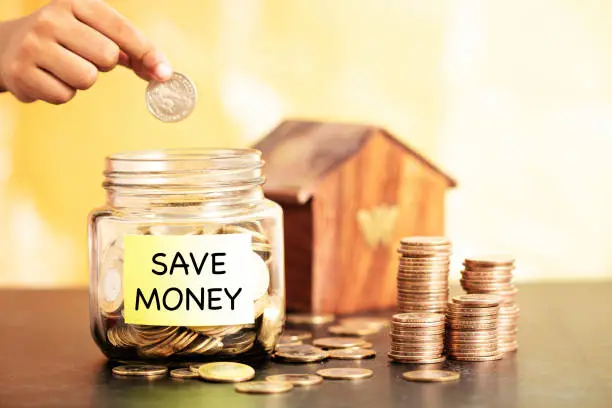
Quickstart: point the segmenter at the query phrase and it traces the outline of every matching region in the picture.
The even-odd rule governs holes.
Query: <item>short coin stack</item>
[[[465,361],[486,361],[497,360],[503,357],[503,353],[498,348],[498,319],[499,305],[501,300],[498,296],[483,294],[469,294],[454,297],[447,313],[446,351],[449,358]]]
[[[462,286],[467,293],[495,294],[501,297],[502,301],[500,306],[498,327],[499,337],[499,346],[502,352],[516,351],[518,347],[517,337],[519,309],[515,302],[515,298],[518,290],[512,283],[512,273],[515,261],[513,257],[502,255],[487,255],[483,256],[472,257],[465,259],[461,282]]]
[[[391,346],[388,357],[396,362],[403,363],[418,363],[423,364],[432,363],[436,363],[446,360],[442,354],[444,350],[444,326],[445,318],[444,314],[436,313],[413,313],[403,313],[394,315],[392,319]]]
[[[424,312],[445,313],[448,301],[448,279],[451,249],[451,242],[445,237],[414,236],[401,239],[398,251],[400,255],[397,282],[398,296],[397,294],[398,308],[399,312]]]

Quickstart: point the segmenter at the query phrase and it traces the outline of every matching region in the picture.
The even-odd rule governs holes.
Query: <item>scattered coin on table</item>
[[[124,376],[157,376],[166,374],[168,370],[165,366],[145,365],[123,365],[112,368],[112,372],[117,375]]]
[[[363,325],[354,323],[349,325],[340,325],[330,326],[328,329],[329,332],[336,335],[353,336],[365,336],[375,334],[380,331],[380,327],[373,326],[369,325]]]
[[[281,374],[268,376],[266,378],[267,381],[274,381],[289,382],[296,386],[307,386],[319,384],[323,382],[323,377],[318,375],[310,374]]]
[[[274,394],[288,392],[293,388],[293,384],[289,382],[271,381],[248,381],[250,382],[245,382],[235,385],[235,390],[240,393],[259,394]]]
[[[356,325],[365,326],[370,326],[382,329],[389,326],[389,319],[381,317],[348,317],[346,318],[340,319],[339,324],[346,326]]]
[[[373,376],[373,371],[368,369],[358,368],[328,368],[326,369],[321,369],[317,371],[317,374],[324,378],[329,379],[347,379],[351,380],[367,378]]]
[[[318,347],[331,349],[340,348],[349,348],[354,347],[361,346],[366,342],[363,339],[355,337],[327,337],[323,338],[313,339],[313,344]]]
[[[342,349],[334,349],[329,351],[329,357],[333,359],[348,360],[356,360],[370,358],[374,357],[376,354],[375,350],[364,348],[346,348]]]
[[[247,381],[253,378],[255,374],[255,370],[251,367],[244,364],[232,362],[216,362],[214,363],[210,363],[202,364],[198,369],[200,377],[206,381],[217,382],[240,382]]]
[[[170,371],[170,376],[176,378],[189,379],[194,378],[198,378],[200,377],[198,372],[194,371],[189,368],[177,368],[179,369],[174,369]]]
[[[293,340],[289,338],[286,338],[281,336],[278,340],[277,342],[277,346],[292,345],[299,345],[303,344],[303,341],[301,340]]]
[[[284,339],[288,341],[290,340],[295,341],[301,341],[306,340],[312,338],[312,333],[311,333],[307,331],[297,330],[285,329],[282,333],[281,337],[279,338],[282,340]]]
[[[186,75],[175,72],[171,78],[167,81],[162,83],[154,81],[149,82],[146,92],[146,103],[149,110],[156,118],[164,122],[177,122],[183,120],[192,112],[195,107],[197,98],[197,92],[194,84]]]
[[[298,325],[320,325],[330,323],[335,320],[335,316],[332,314],[288,314],[286,318],[286,322]]]
[[[457,372],[441,370],[417,370],[403,373],[403,378],[409,381],[424,382],[444,382],[455,381],[460,378],[460,374]]]
[[[277,347],[275,354],[275,358],[284,361],[296,363],[308,363],[320,361],[328,358],[329,356],[328,352],[318,347],[310,345],[290,345],[282,346],[283,345]]]

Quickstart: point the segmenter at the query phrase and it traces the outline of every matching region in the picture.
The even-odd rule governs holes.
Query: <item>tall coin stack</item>
[[[503,352],[499,350],[498,341],[498,315],[501,298],[495,295],[479,294],[468,294],[454,297],[449,306],[446,322],[447,327],[446,336],[446,353],[449,358],[464,361],[489,361],[503,358]]]
[[[436,363],[446,360],[443,355],[444,347],[445,315],[438,313],[402,313],[394,315],[392,319],[391,340],[391,346],[388,357],[393,360],[400,363],[414,363],[421,364]]]
[[[448,280],[451,249],[451,242],[445,237],[416,237],[401,238],[399,250],[400,255],[397,279],[398,295],[397,293],[398,308],[399,312],[424,312],[445,313],[448,301]]]
[[[512,283],[512,272],[514,268],[514,258],[510,256],[494,255],[465,258],[461,282],[462,287],[467,293],[494,294],[500,296],[502,300],[499,315],[498,329],[499,337],[499,346],[502,352],[514,351],[518,349],[517,333],[518,329],[518,319],[520,310],[515,301],[518,290]]]

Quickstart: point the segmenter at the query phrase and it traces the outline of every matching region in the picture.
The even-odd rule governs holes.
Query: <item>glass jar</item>
[[[184,361],[249,360],[265,357],[273,351],[284,322],[284,282],[282,208],[264,197],[261,152],[254,150],[187,149],[132,152],[107,157],[104,186],[107,193],[106,205],[91,212],[89,219],[90,285],[91,332],[99,347],[107,357],[114,360],[179,362]]]

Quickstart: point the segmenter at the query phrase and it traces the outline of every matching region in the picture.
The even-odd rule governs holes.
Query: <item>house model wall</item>
[[[447,189],[456,185],[455,181],[423,157],[380,128],[364,125],[302,121],[285,121],[253,147],[262,150],[267,180],[264,189],[267,196],[282,205],[284,211],[287,307],[291,311],[322,313],[347,313],[388,308],[396,304],[397,245],[400,237],[412,235],[444,235],[444,200]]]

